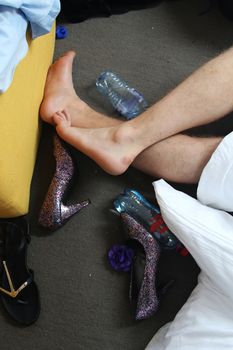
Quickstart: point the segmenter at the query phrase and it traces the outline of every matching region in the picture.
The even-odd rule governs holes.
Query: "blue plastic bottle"
[[[102,72],[96,81],[97,90],[105,96],[106,96],[109,101],[116,110],[123,116],[128,120],[133,118],[145,111],[148,105],[144,98],[142,94],[141,94],[133,88],[129,87],[126,82],[120,79],[117,75],[110,71]]]
[[[132,189],[126,188],[123,194],[118,195],[114,201],[115,208],[119,213],[126,212],[130,215],[137,221],[141,224],[157,239],[163,249],[181,249],[181,243],[168,228],[162,218],[161,213],[159,208],[144,198],[138,191]]]

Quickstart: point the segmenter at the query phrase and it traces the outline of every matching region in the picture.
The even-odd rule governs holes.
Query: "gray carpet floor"
[[[129,274],[113,272],[108,264],[106,254],[112,244],[126,242],[119,218],[111,213],[113,199],[127,187],[132,187],[141,191],[149,200],[154,200],[154,192],[151,184],[154,179],[132,168],[120,177],[113,177],[105,173],[91,160],[77,151],[76,155],[78,174],[69,199],[73,203],[90,197],[91,205],[72,218],[63,228],[51,234],[40,229],[37,223],[38,213],[53,175],[55,163],[52,153],[52,128],[44,125],[32,185],[29,219],[30,219],[32,240],[28,255],[29,263],[35,272],[35,277],[39,287],[42,307],[40,317],[37,323],[27,328],[22,328],[11,323],[0,306],[0,350],[48,350],[142,350],[160,327],[173,319],[190,294],[196,283],[198,268],[191,256],[182,257],[175,253],[164,253],[160,261],[158,278],[161,283],[175,277],[175,283],[167,294],[162,298],[159,312],[149,319],[139,322],[134,321],[128,298],[129,286]],[[67,38],[56,42],[55,58],[70,49],[77,51],[73,74],[75,87],[79,95],[95,109],[113,116],[116,114],[106,101],[95,90],[95,80],[102,70],[111,69],[144,94],[149,103],[153,103],[163,96],[203,63],[231,45],[233,40],[233,24],[225,19],[216,8],[204,15],[198,15],[206,6],[203,1],[182,1],[165,2],[153,8],[131,12],[106,18],[91,19],[79,24],[67,24],[69,34]],[[197,133],[224,134],[230,131],[230,116],[221,122],[196,130]],[[195,186],[184,186],[173,184],[176,188],[182,189],[191,195],[195,195]]]

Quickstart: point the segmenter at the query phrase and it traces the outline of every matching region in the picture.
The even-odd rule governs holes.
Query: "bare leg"
[[[160,177],[170,181],[186,183],[197,183],[204,167],[222,139],[221,137],[209,137],[205,138],[195,137],[179,134],[166,139],[155,144],[142,151],[134,160],[132,164],[134,167],[154,177],[160,178]],[[55,120],[61,125],[62,129],[69,128],[71,124],[71,118],[64,112],[59,112],[54,115]],[[99,120],[100,125],[103,126],[109,123],[109,117],[102,116]],[[100,166],[105,167],[105,158],[103,164],[101,163],[101,159],[99,159]],[[113,120],[113,124],[120,124],[121,122],[117,120]],[[93,150],[95,142],[94,137],[93,138]],[[95,154],[91,157],[95,160]]]
[[[204,168],[211,156],[222,139],[219,137],[207,137],[209,138],[192,137],[180,134],[168,138],[151,146],[139,154],[135,159],[133,163],[133,166],[142,171],[152,176],[170,181],[185,183],[197,183]]]
[[[86,153],[95,160],[107,171],[113,174],[118,174],[125,170],[139,152],[141,145],[136,145],[138,140],[133,137],[141,133],[143,126],[139,127],[130,125],[131,122],[127,123],[130,127],[123,129],[118,120],[107,118],[103,121],[103,116],[94,111],[78,98],[73,89],[72,99],[67,100],[67,92],[60,88],[60,82],[64,86],[67,82],[71,83],[67,90],[71,89],[72,79],[71,73],[73,54],[69,53],[52,66],[46,86],[45,97],[41,109],[42,118],[47,121],[52,121],[52,114],[57,110],[66,110],[71,117],[72,125],[95,128],[101,126],[105,127],[115,125],[115,128],[96,130],[86,130],[86,133],[79,129],[67,129],[67,123],[60,124],[61,120],[55,120],[59,124],[58,131],[62,137],[72,144]],[[176,154],[175,161],[180,160],[175,168],[180,169],[183,173],[184,168],[182,164],[188,149],[188,143],[192,140],[190,150],[193,154],[190,158],[187,153],[186,164],[188,164],[191,158],[197,158],[197,167],[195,171],[189,174],[197,174],[189,177],[187,170],[180,178],[180,181],[193,182],[197,181],[200,173],[210,155],[216,147],[220,140],[216,138],[209,140],[204,140],[185,137],[186,142],[184,146],[184,136],[177,136],[170,142],[168,138],[165,144],[160,143],[158,148],[153,149],[156,145],[146,149],[136,160],[134,164],[139,168],[153,175],[160,175],[168,179],[169,174],[163,175],[165,170],[175,165],[173,154]],[[188,103],[183,100],[181,106],[177,106],[170,111],[170,115],[177,115],[176,119],[186,125],[184,128],[200,124],[201,118],[195,113],[194,123],[188,126],[187,119],[191,122],[190,118],[191,114],[190,110],[194,112],[198,109],[202,115],[202,119],[206,122],[217,118],[217,114],[213,116],[209,117],[205,107],[203,112],[199,105],[194,111],[195,103],[191,104],[191,108],[187,108],[186,114],[188,118],[178,118],[176,110],[185,110],[184,106]],[[162,130],[164,123],[160,117],[160,113],[156,113],[158,103],[141,116],[134,120],[143,120],[146,114],[147,118],[142,124],[146,124],[146,120],[154,119],[157,115],[158,122],[160,119],[161,128],[157,129],[153,128],[155,136],[155,140],[161,138],[166,137],[167,130]],[[164,106],[161,111],[171,108],[165,98],[159,103]],[[164,165],[166,158],[170,165],[163,167],[155,161],[157,159],[163,160]],[[165,113],[164,118],[168,125],[167,129],[171,131],[168,121],[175,125],[172,118],[167,118]],[[59,105],[60,102],[55,104],[58,95],[63,100],[63,104]],[[147,139],[151,134],[151,128],[147,128],[146,133]],[[206,69],[204,69],[204,81],[207,85]],[[222,115],[226,112],[226,105],[225,109],[220,106]],[[194,78],[194,84],[191,84],[191,88],[198,85]],[[167,96],[171,96],[170,101],[174,100],[173,92]],[[170,179],[179,182],[179,173],[176,172],[178,179]],[[177,97],[182,94],[177,87]],[[161,151],[166,145],[166,154]],[[65,62],[67,62],[68,69],[64,69]],[[131,129],[130,135],[127,135],[127,129]],[[126,147],[127,143],[131,145],[131,149]],[[189,79],[187,81],[187,88],[190,86]],[[201,157],[193,157],[194,153]],[[72,130],[72,133],[66,133],[70,130]],[[193,99],[197,98],[194,93]],[[189,95],[187,91],[184,96]],[[157,122],[153,122],[155,127]],[[154,167],[150,166],[154,163]],[[202,105],[205,104],[202,100]],[[186,83],[184,82],[180,87]],[[142,149],[146,147],[145,144]]]

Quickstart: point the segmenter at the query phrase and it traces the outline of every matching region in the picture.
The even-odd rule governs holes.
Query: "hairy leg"
[[[232,69],[231,65],[233,53],[232,48],[225,53],[205,65],[158,103],[153,106],[140,116],[132,121],[122,124],[113,119],[107,118],[105,123],[101,125],[101,129],[97,129],[102,121],[103,116],[95,112],[82,101],[74,93],[69,101],[62,96],[63,105],[54,104],[57,96],[64,92],[59,86],[59,82],[66,79],[72,82],[72,64],[73,56],[69,53],[55,63],[50,70],[46,87],[44,100],[41,107],[41,114],[43,119],[51,122],[53,118],[52,113],[58,110],[68,112],[71,121],[67,124],[62,118],[55,118],[57,125],[57,130],[60,136],[92,158],[107,171],[112,174],[119,174],[125,171],[128,167],[141,152],[150,150],[156,142],[185,129],[212,121],[221,117],[232,109],[231,95],[233,88],[233,84],[229,76]],[[212,139],[210,148],[215,148],[219,141],[217,138],[213,147]],[[74,128],[76,126],[83,128],[93,128],[87,130]],[[68,69],[63,69],[66,61]],[[205,145],[199,141],[194,144]],[[201,159],[209,158],[204,155]],[[167,140],[167,145],[172,144]],[[199,163],[204,165],[204,160]],[[138,159],[142,159],[141,155]]]
[[[193,137],[181,134],[178,134],[170,137],[151,146],[139,154],[135,159],[133,163],[133,166],[142,171],[154,177],[161,178],[170,181],[182,183],[197,183],[204,168],[213,153],[222,139],[221,137]]]
[[[134,167],[156,178],[163,178],[170,181],[185,183],[197,183],[204,167],[207,163],[211,156],[222,139],[221,137],[193,137],[181,134],[178,134],[168,138],[153,145],[144,150],[136,157],[132,163]],[[66,112],[59,112],[54,115],[55,123],[58,124],[57,129],[61,128],[63,133],[69,127],[69,142],[75,146],[77,136],[75,127],[71,128],[71,118]],[[94,133],[89,135],[92,139],[92,147],[89,151],[87,148],[84,152],[94,159],[99,156],[94,154],[95,150],[95,137]],[[103,126],[109,123],[109,117],[102,116],[99,120],[100,125]],[[98,163],[104,170],[106,165],[106,159],[102,160],[98,158]],[[113,120],[113,125],[119,124],[122,122],[118,120]],[[70,130],[74,132],[72,141]],[[104,147],[109,147],[105,142]],[[104,153],[104,149],[101,151]]]

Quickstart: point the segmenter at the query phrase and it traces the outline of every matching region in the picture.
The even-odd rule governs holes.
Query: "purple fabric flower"
[[[56,28],[56,39],[63,39],[67,37],[68,32],[65,26],[59,25]]]
[[[122,271],[126,272],[130,271],[131,267],[132,259],[134,254],[133,249],[125,245],[116,244],[112,246],[112,247],[108,252],[108,259],[111,266],[114,270],[118,271]]]

